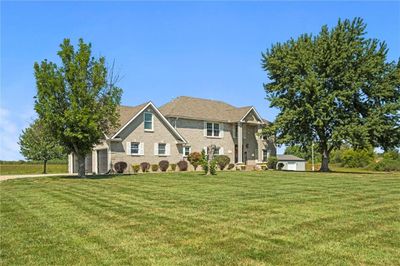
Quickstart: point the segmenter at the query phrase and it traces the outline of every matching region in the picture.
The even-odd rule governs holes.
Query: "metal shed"
[[[305,171],[305,166],[306,160],[293,155],[277,155],[278,162],[277,163],[277,169],[283,170],[294,171]]]

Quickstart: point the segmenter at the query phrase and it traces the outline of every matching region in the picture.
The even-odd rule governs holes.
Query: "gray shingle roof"
[[[119,114],[120,114],[119,121],[119,126],[116,127],[110,131],[109,135],[110,137],[114,135],[116,133],[133,117],[149,103],[150,102],[148,102],[135,106],[118,106]]]
[[[278,162],[279,161],[304,161],[306,160],[293,155],[277,155]]]
[[[167,103],[159,108],[160,112],[166,117],[176,117],[194,119],[211,121],[232,122],[237,122],[241,120],[253,106],[236,107],[221,101],[206,99],[183,96],[180,96]]]

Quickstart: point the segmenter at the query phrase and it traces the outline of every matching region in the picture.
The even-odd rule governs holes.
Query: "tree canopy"
[[[271,107],[277,107],[280,111],[272,127],[266,130],[264,134],[276,134],[279,143],[308,146],[315,141],[322,156],[321,171],[328,171],[329,154],[333,149],[338,148],[345,142],[356,148],[360,148],[368,146],[381,147],[385,150],[400,145],[400,103],[399,99],[400,91],[400,62],[387,62],[387,55],[388,49],[386,44],[376,39],[366,38],[366,25],[360,17],[353,20],[339,20],[336,26],[331,29],[324,25],[318,35],[304,34],[296,39],[291,39],[283,43],[276,43],[262,55],[262,67],[268,74],[269,81],[264,87]]]
[[[23,156],[28,160],[43,161],[43,172],[45,175],[47,171],[46,166],[48,161],[54,159],[60,159],[66,156],[63,149],[54,138],[49,131],[45,126],[44,123],[39,120],[35,120],[29,127],[22,131],[22,133],[19,138],[20,151]]]
[[[37,92],[35,104],[35,109],[40,117],[51,130],[53,135],[65,149],[68,153],[73,152],[78,156],[79,176],[85,176],[85,156],[113,127],[117,126],[118,116],[117,107],[120,102],[122,90],[115,86],[115,77],[109,74],[106,66],[104,57],[94,58],[91,54],[91,45],[80,39],[76,51],[69,39],[64,39],[58,54],[61,60],[60,66],[46,60],[34,64]]]

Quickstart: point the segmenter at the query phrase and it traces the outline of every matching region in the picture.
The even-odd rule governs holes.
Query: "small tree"
[[[46,60],[34,64],[37,92],[35,103],[35,109],[41,119],[51,129],[51,133],[65,149],[67,153],[75,153],[78,158],[78,176],[83,177],[85,173],[85,155],[90,152],[94,145],[98,144],[111,129],[118,125],[118,115],[117,107],[120,101],[122,90],[115,86],[117,79],[107,70],[104,56],[96,59],[91,54],[91,44],[86,44],[80,38],[77,51],[71,44],[69,39],[64,39],[58,54],[61,60],[60,66]]]
[[[19,139],[20,151],[23,156],[28,160],[43,161],[43,173],[46,174],[47,172],[47,162],[52,159],[60,159],[64,157],[63,149],[53,137],[40,120],[36,120],[36,121],[23,131]]]
[[[197,152],[193,152],[189,154],[188,158],[187,158],[189,162],[193,165],[195,172],[197,168],[201,163],[202,157],[201,153]]]

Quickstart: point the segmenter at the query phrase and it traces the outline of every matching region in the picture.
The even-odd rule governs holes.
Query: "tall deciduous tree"
[[[89,153],[95,144],[99,143],[109,131],[113,127],[117,126],[118,116],[117,107],[120,102],[122,90],[115,86],[115,78],[109,75],[105,63],[105,57],[94,58],[91,54],[91,44],[87,44],[80,38],[76,52],[69,39],[65,39],[60,46],[61,50],[57,53],[63,62],[59,65],[45,60],[34,65],[37,89],[35,108],[41,119],[48,125],[53,135],[67,151],[75,153],[78,158],[78,176],[85,176],[85,155]]]
[[[361,148],[370,145],[386,149],[400,145],[400,113],[399,109],[400,81],[400,63],[387,62],[387,55],[388,49],[385,43],[374,39],[366,38],[366,25],[361,18],[357,18],[352,21],[348,20],[340,21],[330,30],[324,25],[317,36],[305,34],[296,39],[291,39],[284,43],[278,43],[262,54],[262,67],[268,74],[270,82],[264,85],[270,105],[279,109],[280,111],[273,126],[266,130],[266,134],[276,133],[279,142],[291,145],[299,144],[307,147],[313,142],[317,143],[322,157],[321,171],[329,171],[328,163],[331,151],[344,143],[349,143],[355,148]]]
[[[39,120],[37,120],[23,131],[19,138],[20,152],[27,160],[43,161],[43,173],[46,174],[47,172],[47,162],[52,159],[60,159],[66,156],[64,152],[63,154],[63,149],[54,138],[47,128],[45,127],[44,123]]]

